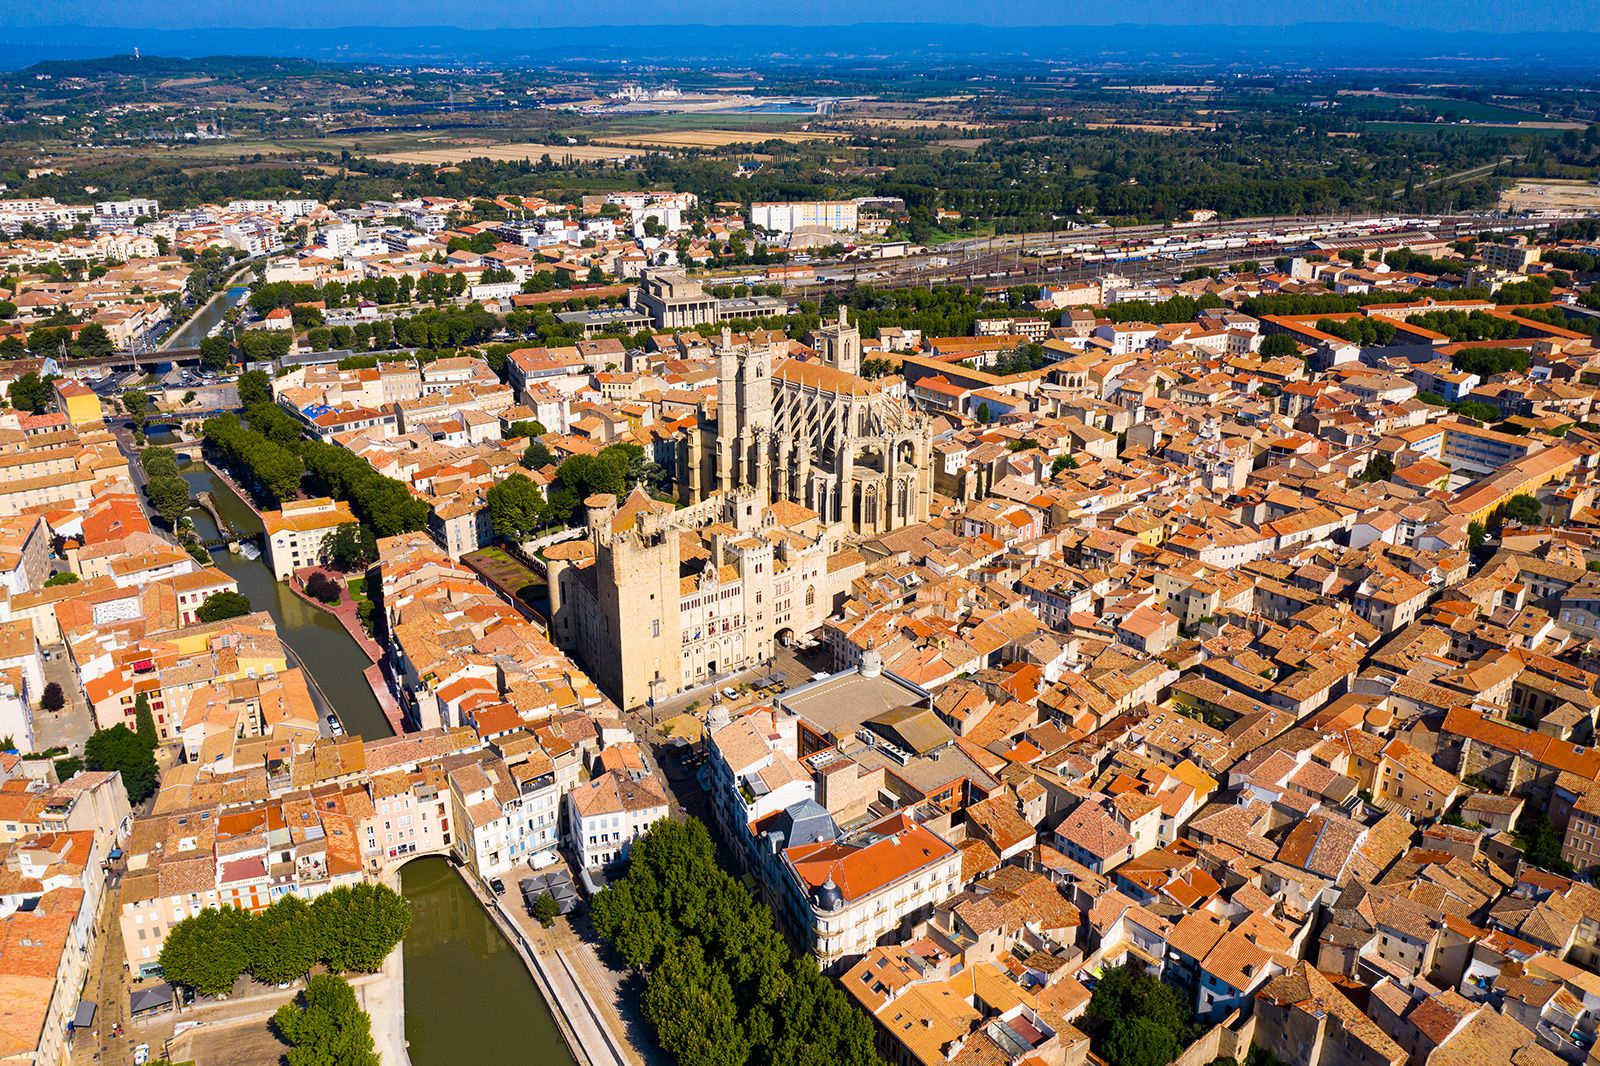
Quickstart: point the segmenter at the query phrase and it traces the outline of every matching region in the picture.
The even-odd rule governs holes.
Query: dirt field
[[[1585,210],[1600,210],[1600,185],[1579,181],[1547,180],[1543,181],[1519,181],[1512,188],[1501,194],[1499,205],[1502,209],[1516,211]]]
[[[196,1066],[280,1066],[289,1046],[276,1036],[265,1019],[225,1026],[200,1026],[185,1033],[173,1041],[173,1061],[193,1060]]]
[[[1216,123],[1198,123],[1191,125],[1181,125],[1111,122],[1086,122],[1083,126],[1087,129],[1121,129],[1155,133],[1189,133],[1216,130]]]
[[[553,161],[573,160],[581,162],[628,159],[637,154],[614,147],[591,145],[502,144],[465,145],[424,149],[420,148],[374,155],[376,159],[387,162],[441,165],[453,164],[476,158],[513,162],[526,159],[536,161],[548,154]]]
[[[879,128],[929,129],[946,128],[968,131],[982,129],[982,125],[957,120],[889,117],[852,116],[841,117],[839,121],[855,125]]]
[[[646,135],[612,136],[599,139],[605,144],[648,147],[713,149],[735,144],[756,143],[773,140],[795,143],[844,139],[845,134],[801,131],[729,130],[705,129],[657,133]]]

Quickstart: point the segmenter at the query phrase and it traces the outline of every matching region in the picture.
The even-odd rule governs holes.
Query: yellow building
[[[103,411],[99,397],[88,387],[76,379],[62,378],[52,384],[58,408],[75,428],[103,421]]]

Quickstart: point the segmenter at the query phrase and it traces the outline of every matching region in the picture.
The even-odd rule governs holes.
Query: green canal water
[[[376,740],[394,733],[362,673],[370,660],[337,619],[301,600],[272,574],[264,555],[254,560],[221,549],[213,553],[216,565],[235,579],[256,610],[267,610],[275,619],[280,635],[314,679],[349,734]],[[252,510],[204,464],[192,463],[181,469],[193,492],[207,491],[226,520],[241,533],[260,534],[263,528]],[[218,534],[210,515],[198,506],[190,513],[203,540],[210,540]]]
[[[550,1012],[523,961],[446,859],[431,857],[413,861],[401,869],[402,892],[413,906],[413,925],[403,945],[407,1040],[412,1066],[574,1066],[574,1061]]]
[[[401,890],[413,907],[413,925],[404,942],[406,1033],[412,1066],[575,1066],[575,1062],[538,988],[521,959],[447,860],[433,857],[412,861],[401,870]],[[255,607],[271,613],[284,640],[295,653],[350,734],[379,739],[393,733],[362,674],[368,659],[339,621],[303,602],[274,578],[266,562],[221,550],[214,553],[216,565],[234,578]],[[208,491],[223,517],[239,532],[259,534],[262,526],[248,506],[204,464],[190,463],[181,471],[194,492]],[[217,536],[210,514],[198,507],[190,514],[204,540]]]

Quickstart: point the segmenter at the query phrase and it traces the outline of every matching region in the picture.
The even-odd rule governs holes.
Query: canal
[[[224,293],[210,300],[197,314],[168,337],[162,344],[163,348],[196,347],[214,325],[222,320],[225,314],[242,300],[249,292],[248,286],[232,286]]]
[[[403,943],[405,1030],[411,1066],[449,1066],[466,1061],[478,1066],[577,1066],[557,1024],[522,959],[447,859],[430,857],[409,862],[400,872],[401,892],[412,904],[413,924]],[[234,578],[255,607],[270,612],[283,639],[296,654],[351,734],[377,739],[393,733],[362,674],[368,658],[336,619],[299,599],[274,577],[265,560],[219,550],[213,553],[216,565]],[[241,533],[260,534],[262,526],[252,510],[203,463],[188,463],[180,470],[194,492],[208,491],[225,520]],[[216,538],[218,529],[205,509],[197,507],[190,514],[203,540]]]
[[[405,1032],[412,1066],[453,1066],[459,1062],[483,1066],[574,1066],[574,1059],[524,962],[446,859],[431,857],[412,861],[400,870],[402,893],[412,904],[413,922],[403,944],[406,1013]]]
[[[275,620],[281,637],[314,679],[349,734],[377,740],[394,734],[362,672],[370,662],[364,652],[336,618],[302,601],[272,574],[264,555],[254,559],[220,549],[212,553],[217,566],[237,581],[241,591],[257,610],[267,610]],[[181,470],[193,493],[208,491],[222,516],[240,533],[260,534],[263,527],[252,510],[233,492],[232,488],[202,463],[190,463]],[[208,541],[219,535],[215,524],[203,508],[195,507],[190,514],[202,539]]]

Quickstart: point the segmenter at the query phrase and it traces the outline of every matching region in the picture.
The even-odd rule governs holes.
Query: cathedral
[[[824,523],[866,537],[927,520],[931,502],[932,476],[926,418],[908,405],[905,381],[896,375],[869,380],[860,376],[862,349],[860,331],[849,323],[842,307],[838,319],[817,330],[817,360],[788,358],[780,344],[755,341],[736,344],[726,329],[717,345],[718,381],[716,414],[688,434],[680,444],[678,479],[682,503],[692,504],[716,494],[747,488],[765,502],[792,501],[818,513]]]

